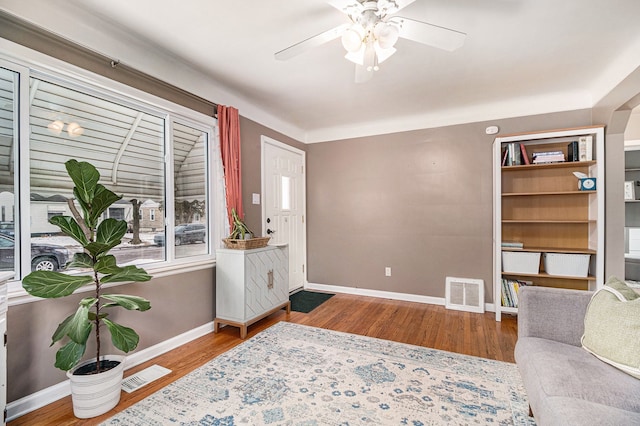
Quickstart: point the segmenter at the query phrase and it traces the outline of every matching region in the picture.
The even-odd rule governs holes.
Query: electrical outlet
[[[390,277],[391,275],[391,267],[385,267],[385,276]]]

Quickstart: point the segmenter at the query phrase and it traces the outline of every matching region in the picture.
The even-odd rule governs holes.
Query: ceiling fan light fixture
[[[384,22],[379,22],[374,28],[374,35],[381,48],[386,49],[393,48],[399,37],[399,30],[395,25]]]
[[[364,43],[359,50],[355,52],[348,52],[345,56],[346,59],[358,65],[364,65],[364,58],[365,48]]]
[[[382,48],[380,44],[378,42],[374,43],[374,47],[378,63],[382,63],[394,54],[397,50],[396,48],[392,47],[386,49]]]
[[[361,49],[363,43],[362,41],[364,37],[364,29],[359,25],[353,25],[345,30],[341,38],[343,46],[349,53],[356,52]]]
[[[364,52],[364,57],[363,64],[368,71],[379,70],[377,57],[375,49],[372,43],[367,43]]]

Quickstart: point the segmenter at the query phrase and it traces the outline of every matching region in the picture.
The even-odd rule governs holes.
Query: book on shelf
[[[502,241],[501,245],[503,248],[518,249],[523,249],[523,244],[522,242],[512,241]]]
[[[579,161],[589,161],[593,160],[593,155],[592,151],[593,147],[593,139],[590,135],[588,136],[583,136],[579,137],[578,141]]]
[[[579,156],[579,142],[577,141],[573,141],[568,144],[567,151],[568,155],[567,156],[567,161],[572,162],[580,161]]]
[[[520,149],[522,158],[523,164],[527,165],[531,164],[530,163],[526,149],[525,145],[521,143],[520,145]]]
[[[565,154],[561,151],[550,151],[548,152],[537,152],[533,154],[533,163],[536,164],[552,163],[557,162],[565,162]]]
[[[518,295],[519,291],[522,286],[528,286],[533,285],[533,281],[528,281],[508,279],[503,278],[501,281],[502,289],[501,300],[502,306],[507,307],[518,308]]]
[[[528,156],[527,158],[526,153],[526,148],[523,152],[523,145],[518,143],[509,143],[505,145],[505,149],[503,153],[502,162],[502,166],[516,166],[524,164],[529,164]]]

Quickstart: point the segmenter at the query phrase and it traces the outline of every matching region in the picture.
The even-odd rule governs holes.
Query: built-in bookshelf
[[[494,300],[496,320],[500,321],[503,313],[517,313],[517,292],[522,285],[528,285],[593,290],[604,284],[604,128],[600,126],[498,136],[494,143]],[[505,289],[511,293],[505,295]]]

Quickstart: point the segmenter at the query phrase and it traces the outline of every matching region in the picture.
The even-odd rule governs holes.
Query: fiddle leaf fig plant
[[[94,374],[100,373],[101,327],[105,326],[110,331],[113,346],[126,353],[136,349],[140,336],[132,329],[116,323],[108,318],[111,308],[120,307],[129,310],[145,311],[151,308],[150,302],[142,297],[118,294],[103,294],[103,285],[107,283],[148,281],[151,277],[145,270],[132,265],[122,267],[117,265],[116,258],[108,252],[120,243],[127,230],[127,221],[110,218],[100,221],[102,215],[108,207],[122,198],[99,183],[100,174],[92,164],[71,159],[65,163],[66,169],[74,184],[73,194],[82,212],[78,211],[72,200],[68,204],[74,216],[53,216],[49,222],[59,227],[63,233],[77,241],[83,248],[82,252],[76,253],[67,267],[88,270],[86,275],[73,275],[51,271],[35,271],[23,278],[22,286],[31,295],[44,298],[59,298],[71,295],[80,287],[93,283],[94,289],[93,295],[82,299],[76,312],[70,315],[59,324],[52,337],[51,345],[64,339],[68,342],[57,351],[55,366],[64,371],[70,370],[77,365],[85,353],[87,342],[93,330],[95,335],[96,349]]]

